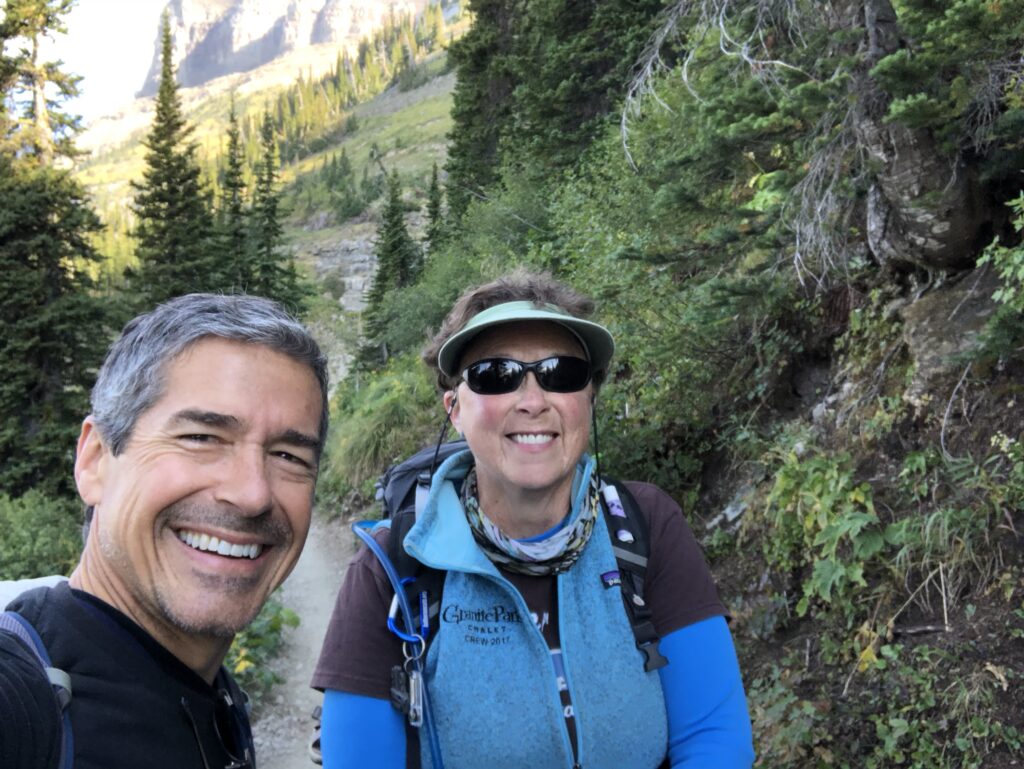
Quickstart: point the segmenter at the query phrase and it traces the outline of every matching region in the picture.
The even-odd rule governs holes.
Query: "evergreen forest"
[[[61,106],[77,87],[74,75],[39,59],[37,40],[59,28],[73,0],[8,0],[0,31],[0,242],[3,382],[0,386],[0,580],[69,569],[76,559],[79,517],[70,470],[75,437],[103,351],[127,317],[187,290],[248,291],[278,298],[307,321],[332,355],[332,426],[318,488],[318,511],[329,517],[374,515],[374,482],[389,465],[435,440],[444,418],[439,395],[418,355],[461,291],[520,267],[547,271],[596,299],[598,319],[616,335],[617,355],[596,404],[601,466],[617,477],[654,482],[678,500],[711,565],[731,619],[750,706],[759,767],[1004,768],[1024,763],[1024,54],[1024,0],[603,0],[467,0],[451,25],[437,5],[417,17],[397,17],[319,74],[302,73],[286,88],[255,96],[229,93],[187,114],[175,81],[168,27],[153,123],[138,142],[86,159],[75,151],[76,122]],[[373,252],[365,281],[338,264],[339,232]]]

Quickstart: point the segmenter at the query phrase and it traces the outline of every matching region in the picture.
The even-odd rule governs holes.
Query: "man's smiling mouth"
[[[222,539],[202,533],[186,530],[180,530],[176,532],[179,539],[189,546],[198,550],[210,552],[229,557],[255,559],[260,555],[263,549],[263,545],[257,543],[249,544],[242,544],[232,543]]]

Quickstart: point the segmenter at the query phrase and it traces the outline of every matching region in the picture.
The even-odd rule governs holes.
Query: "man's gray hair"
[[[139,417],[163,396],[167,365],[197,341],[211,337],[265,346],[309,367],[317,378],[322,398],[322,410],[318,435],[317,458],[322,452],[328,425],[328,387],[327,360],[308,330],[275,302],[261,297],[241,295],[191,294],[172,299],[131,320],[108,352],[91,395],[92,413],[99,431],[115,456],[123,450]]]

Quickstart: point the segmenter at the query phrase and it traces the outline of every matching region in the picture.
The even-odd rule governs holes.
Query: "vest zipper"
[[[580,753],[581,749],[579,729],[577,723],[575,747],[570,739],[560,695],[557,691],[557,681],[555,694],[561,714],[560,721],[562,734],[573,762],[572,769],[582,769]],[[503,586],[516,602],[519,609],[528,621],[530,617],[530,612],[521,593],[507,580],[501,575],[478,571],[476,574],[495,581]],[[563,659],[563,667],[565,671],[566,683],[570,701],[574,709],[575,720],[575,700],[572,695],[568,672],[565,662],[565,651],[564,646],[561,642],[561,630],[559,626],[559,642]],[[531,620],[529,625],[539,638],[548,656],[548,661],[552,666],[552,675],[554,670],[548,645],[541,632]],[[561,621],[561,594],[560,583],[562,575],[558,574],[556,578],[556,600],[558,604],[559,624]]]
[[[573,751],[574,764],[572,769],[582,769],[582,748],[580,722],[576,713],[576,699],[573,693],[566,648],[561,630],[561,626],[563,615],[561,600],[562,596],[562,574],[557,574],[556,579],[556,600],[558,608],[558,627],[559,646],[561,650],[563,670],[570,702],[573,709],[573,716],[575,727],[575,747],[570,743],[570,747]],[[566,742],[570,742],[569,738],[569,731],[563,714],[561,725],[566,738]]]

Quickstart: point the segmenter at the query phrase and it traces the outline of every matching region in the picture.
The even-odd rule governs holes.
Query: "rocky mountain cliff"
[[[180,84],[186,87],[197,86],[223,75],[255,69],[289,52],[314,44],[355,42],[361,37],[370,35],[391,14],[415,13],[424,9],[427,0],[170,0],[166,8],[174,43],[174,58]],[[149,96],[156,92],[160,66],[159,28],[156,34],[153,59],[145,82],[138,96]]]

